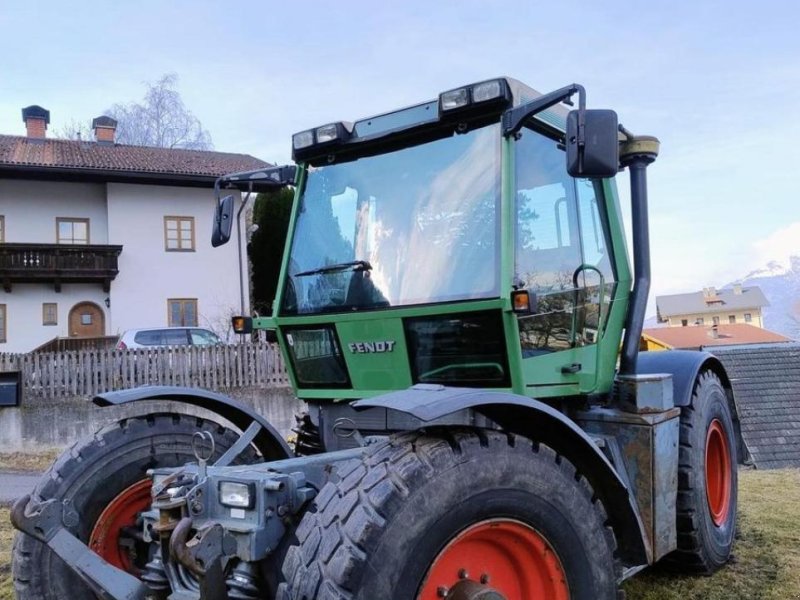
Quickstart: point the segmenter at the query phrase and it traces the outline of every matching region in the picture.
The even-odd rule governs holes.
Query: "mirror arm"
[[[237,213],[237,244],[239,271],[240,303],[240,315],[246,315],[245,310],[245,295],[244,276],[241,227],[241,215],[249,201],[253,190],[253,181],[249,182],[248,189]],[[239,340],[244,341],[244,335],[242,335]]]
[[[255,186],[262,188],[255,191],[261,191],[278,189],[296,183],[297,167],[293,165],[284,165],[228,174],[218,178],[215,182],[215,194],[219,197],[220,188],[234,188],[244,192],[253,191]]]
[[[523,105],[507,110],[503,115],[503,134],[507,136],[516,135],[529,118],[561,102],[572,105],[571,98],[576,92],[579,96],[579,123],[578,144],[582,148],[585,142],[584,134],[586,94],[583,86],[574,83],[567,86],[539,97]]]

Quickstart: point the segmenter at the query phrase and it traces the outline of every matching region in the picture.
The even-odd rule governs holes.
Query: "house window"
[[[734,315],[729,315],[729,323],[731,324],[735,324],[736,322],[736,316]]]
[[[5,220],[4,215],[0,215],[0,243],[5,242]]]
[[[165,247],[166,251],[194,251],[195,247],[194,221],[194,217],[165,216],[164,219],[165,241]]]
[[[745,313],[744,316],[745,323],[751,323],[752,321],[752,314],[750,313]]]
[[[57,244],[89,244],[89,219],[81,218],[67,218],[57,217],[56,222]]]
[[[720,319],[718,316],[714,316],[712,320],[714,325],[716,326],[720,324]]]
[[[169,326],[190,326],[195,327],[198,325],[197,316],[197,299],[168,299],[168,322]]]
[[[43,325],[50,326],[57,325],[57,303],[43,303],[42,307],[43,317]]]
[[[6,304],[0,304],[0,343],[5,343],[7,340],[7,331],[6,329],[7,319]]]
[[[703,317],[699,317],[696,321],[696,324],[700,326],[703,326],[704,324],[704,319]]]
[[[682,319],[681,321],[681,325],[684,327],[688,325],[688,320],[686,319]]]

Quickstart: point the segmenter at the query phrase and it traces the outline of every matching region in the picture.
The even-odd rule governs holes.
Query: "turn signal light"
[[[530,296],[527,290],[517,290],[512,292],[511,296],[513,313],[531,313],[531,307]]]
[[[232,317],[232,322],[233,328],[235,333],[240,334],[247,334],[253,332],[253,322],[251,317],[237,316]]]

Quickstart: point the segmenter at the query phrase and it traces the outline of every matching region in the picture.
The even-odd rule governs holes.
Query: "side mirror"
[[[211,243],[214,248],[225,244],[230,240],[234,216],[234,195],[229,195],[219,199],[215,212],[212,234]]]
[[[567,171],[572,177],[593,178],[603,178],[615,176],[619,169],[619,149],[618,118],[615,111],[602,109],[584,110],[585,124],[583,134],[584,146],[580,147],[579,115],[581,111],[575,110],[569,112],[567,118],[566,149]]]

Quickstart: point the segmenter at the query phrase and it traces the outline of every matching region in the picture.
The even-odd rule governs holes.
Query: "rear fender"
[[[732,389],[729,377],[721,362],[709,352],[672,350],[670,351],[639,352],[637,364],[637,374],[657,374],[664,373],[671,374],[673,382],[674,404],[679,407],[688,406],[691,402],[695,380],[702,370],[712,370],[719,378],[727,391]]]
[[[93,402],[100,407],[119,406],[145,400],[172,401],[197,407],[210,411],[229,421],[243,432],[255,422],[261,427],[252,442],[266,460],[288,459],[293,455],[287,443],[269,422],[249,407],[225,395],[200,389],[178,386],[144,386],[136,388],[100,394],[93,397]]]
[[[355,409],[384,408],[408,414],[424,422],[439,425],[446,422],[446,417],[460,411],[471,410],[488,418],[505,430],[548,445],[561,455],[567,457],[590,483],[603,504],[611,520],[618,543],[621,558],[626,566],[639,566],[650,562],[651,551],[645,542],[646,538],[635,498],[613,466],[589,436],[572,421],[560,412],[541,402],[527,397],[504,392],[421,384],[405,390],[358,401],[353,404]]]
[[[741,434],[741,427],[738,410],[730,378],[720,360],[708,352],[671,350],[662,351],[641,352],[638,357],[637,366],[637,374],[655,374],[666,373],[672,375],[673,387],[674,405],[679,407],[690,406],[695,383],[699,374],[705,370],[710,370],[718,376],[727,393],[737,438],[738,462],[743,463],[749,455],[749,451]]]

